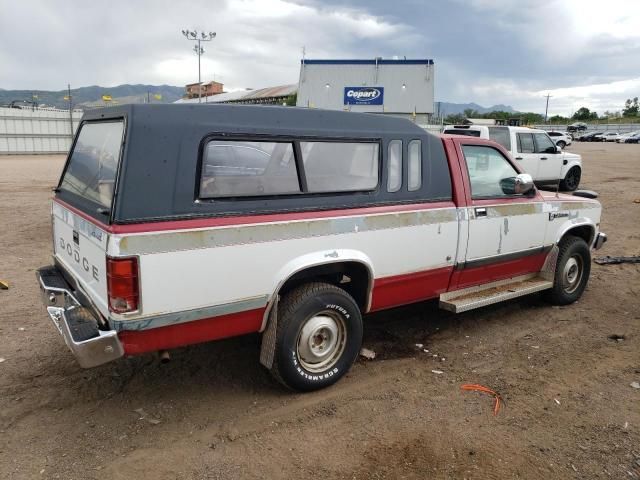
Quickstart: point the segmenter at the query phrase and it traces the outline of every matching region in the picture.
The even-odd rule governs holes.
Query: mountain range
[[[75,107],[103,105],[102,95],[111,95],[113,103],[144,103],[148,99],[153,103],[171,103],[181,98],[185,92],[184,87],[161,85],[126,84],[113,87],[90,86],[71,89],[72,100]],[[68,100],[64,100],[68,94],[67,90],[52,91],[38,90],[8,90],[0,89],[0,105],[5,105],[15,101],[31,101],[32,99],[38,103],[65,109],[68,108]],[[488,107],[483,107],[475,103],[462,103],[436,102],[436,114],[439,106],[441,115],[462,114],[466,110],[470,109],[482,114],[494,111],[516,112],[511,106],[498,104]]]

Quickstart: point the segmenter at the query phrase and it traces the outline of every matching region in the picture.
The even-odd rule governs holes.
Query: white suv
[[[550,138],[554,141],[556,145],[563,149],[572,143],[572,139],[571,135],[567,132],[549,131],[551,132],[547,132]]]
[[[580,182],[582,171],[581,155],[565,152],[558,148],[546,131],[524,127],[470,125],[448,125],[443,128],[443,134],[462,135],[471,136],[493,140],[503,146],[533,178],[537,184],[559,184],[560,189],[566,191],[573,191],[577,189]]]

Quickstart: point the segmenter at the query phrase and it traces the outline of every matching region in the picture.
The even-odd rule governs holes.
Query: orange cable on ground
[[[497,415],[500,409],[501,403],[504,403],[500,395],[496,392],[492,390],[487,387],[477,384],[465,384],[461,386],[461,390],[472,391],[477,391],[481,392],[486,393],[494,397],[495,401],[494,408],[493,412],[495,417]]]

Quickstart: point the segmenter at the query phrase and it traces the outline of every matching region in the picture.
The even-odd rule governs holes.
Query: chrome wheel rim
[[[581,256],[575,255],[570,257],[565,264],[563,271],[563,275],[564,291],[569,294],[575,292],[581,282],[583,271],[583,262]]]
[[[300,363],[307,371],[316,373],[325,371],[333,367],[339,360],[346,346],[346,325],[342,316],[332,311],[323,311],[307,319],[301,329],[297,342],[297,356]]]

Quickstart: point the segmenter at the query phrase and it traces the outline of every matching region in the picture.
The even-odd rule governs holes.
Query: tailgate
[[[104,316],[108,316],[107,299],[106,268],[106,254],[108,237],[107,232],[81,217],[62,205],[54,201],[52,218],[53,224],[54,256],[60,263],[74,278],[78,286],[91,300]]]

